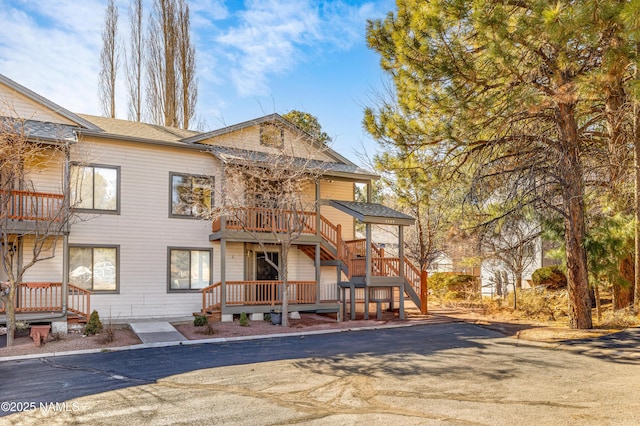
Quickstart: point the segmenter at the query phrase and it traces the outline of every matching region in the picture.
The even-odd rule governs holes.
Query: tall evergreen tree
[[[384,108],[366,110],[366,120],[378,123],[389,129],[408,127],[415,133],[424,134],[419,144],[438,144],[467,161],[473,160],[476,166],[469,199],[479,207],[490,200],[509,200],[506,215],[527,206],[546,207],[560,215],[564,223],[570,306],[570,325],[574,328],[592,327],[585,246],[585,206],[586,176],[597,172],[595,161],[607,141],[594,120],[593,79],[614,48],[616,28],[621,2],[587,2],[553,3],[536,0],[530,2],[490,1],[461,2],[453,0],[426,3],[415,0],[398,1],[398,10],[383,20],[371,21],[368,26],[368,42],[381,56],[381,65],[392,77],[403,116],[381,114]]]

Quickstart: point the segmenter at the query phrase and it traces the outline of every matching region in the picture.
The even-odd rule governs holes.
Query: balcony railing
[[[268,232],[283,233],[287,232],[291,229],[300,229],[303,234],[316,234],[315,212],[296,211],[285,211],[254,207],[232,209],[224,218],[214,221],[212,225],[212,231],[217,232],[222,230],[222,222],[224,219],[224,229],[254,232]]]
[[[0,217],[6,217],[10,219],[22,221],[41,221],[58,222],[63,219],[62,213],[64,205],[64,196],[60,194],[34,192],[18,190],[7,191],[3,190],[0,193],[0,198],[2,202],[0,205]]]

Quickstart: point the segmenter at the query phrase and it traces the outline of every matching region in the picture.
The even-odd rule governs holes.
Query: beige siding
[[[92,306],[99,310],[101,315],[120,318],[188,315],[201,309],[201,296],[200,292],[188,293],[169,293],[167,289],[167,247],[182,247],[207,249],[213,247],[214,259],[212,266],[215,277],[219,275],[219,245],[209,242],[210,222],[205,220],[170,218],[170,172],[217,175],[218,167],[213,157],[205,153],[139,144],[102,141],[98,142],[84,141],[84,149],[75,153],[76,158],[90,158],[90,162],[120,167],[120,214],[85,215],[86,221],[74,225],[70,237],[70,244],[118,245],[120,249],[119,268],[119,294],[97,294],[92,297]]]
[[[354,201],[354,186],[353,182],[345,181],[321,181],[320,194],[322,200],[331,200]],[[327,219],[335,225],[342,224],[342,238],[346,240],[350,240],[355,238],[355,226],[353,217],[334,208],[323,204],[321,207],[321,214]]]
[[[263,145],[260,142],[260,126],[256,125],[238,131],[218,136],[201,142],[203,143],[228,147],[239,148],[261,152],[281,153],[280,149]],[[323,161],[336,162],[325,153],[309,144],[304,137],[285,128],[284,137],[284,152],[302,158],[311,158]]]
[[[36,158],[32,158],[25,166],[27,180],[31,183],[37,192],[63,194],[64,155],[58,151],[50,150],[47,155],[40,156]]]
[[[39,259],[45,259],[38,262],[33,266],[29,268],[23,277],[23,281],[28,282],[62,282],[63,278],[63,238],[59,237],[56,242],[54,251],[53,243],[51,248],[42,251]],[[32,260],[34,243],[32,238],[26,237],[24,242],[23,253],[23,264],[27,264]],[[48,259],[46,259],[51,256],[55,256]]]
[[[69,125],[75,125],[71,121],[36,102],[16,92],[4,85],[0,84],[0,115],[28,120],[41,121]]]

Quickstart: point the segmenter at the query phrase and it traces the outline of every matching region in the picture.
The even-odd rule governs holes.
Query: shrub
[[[196,315],[194,318],[194,326],[204,326],[208,324],[208,321],[206,316],[204,315]]]
[[[545,290],[541,291],[528,289],[526,290],[518,290],[517,295],[517,308],[520,314],[527,318],[543,320],[558,320],[568,316],[568,295],[566,291]],[[513,306],[513,292],[510,292],[508,298],[508,306]]]
[[[242,312],[240,316],[239,324],[244,327],[249,326],[249,321],[246,313],[244,312]]]
[[[567,287],[567,280],[566,276],[563,271],[556,266],[550,266],[537,269],[532,275],[532,280],[535,286],[544,286],[550,289],[559,289]]]
[[[475,298],[479,296],[477,279],[473,275],[445,273],[433,273],[428,280],[428,285],[432,295],[444,300],[449,300],[468,299]]]
[[[102,322],[100,320],[98,312],[95,310],[93,310],[85,327],[85,334],[89,335],[93,335],[99,333],[103,328]]]

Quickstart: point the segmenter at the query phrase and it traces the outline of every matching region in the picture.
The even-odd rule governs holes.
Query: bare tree
[[[142,71],[144,59],[143,38],[142,23],[143,11],[142,0],[133,0],[129,8],[130,27],[131,37],[130,46],[128,54],[126,68],[127,85],[129,98],[128,107],[128,119],[140,122],[142,119]]]
[[[189,7],[185,0],[179,0],[178,5],[178,22],[179,26],[178,41],[178,57],[180,77],[180,88],[181,90],[179,102],[181,106],[181,114],[180,127],[188,130],[195,113],[197,101],[196,57],[195,48],[191,41],[190,30],[190,20]]]
[[[312,147],[305,156],[295,155],[285,148],[266,153],[243,154],[241,161],[238,157],[224,167],[225,175],[222,187],[223,205],[213,211],[214,220],[221,219],[231,221],[238,225],[254,239],[264,253],[265,260],[277,273],[282,285],[282,326],[288,326],[289,299],[290,294],[289,281],[289,251],[304,232],[315,228],[315,216],[308,213],[316,211],[317,207],[311,188],[321,178],[323,162],[315,159],[322,148]],[[275,263],[268,253],[275,244],[280,249],[280,263]]]
[[[117,41],[118,10],[114,3],[114,0],[109,0],[105,13],[105,25],[102,32],[103,45],[100,57],[100,61],[101,69],[99,77],[99,98],[103,113],[105,117],[115,118],[116,114],[116,106],[115,97],[117,72],[119,67],[120,53],[119,45]]]
[[[521,216],[517,218],[509,215],[501,220],[492,222],[485,227],[481,236],[481,249],[485,258],[506,269],[513,276],[514,303],[513,307],[517,310],[517,290],[522,289],[523,275],[526,269],[533,265],[537,251],[535,245],[541,233],[540,226],[534,221]],[[498,280],[497,284],[507,283],[509,280]],[[500,289],[496,293],[501,294]]]
[[[39,262],[55,257],[58,244],[71,222],[72,217],[69,205],[69,187],[65,184],[60,196],[47,198],[37,195],[35,184],[30,178],[29,171],[53,167],[58,168],[63,165],[64,182],[68,182],[69,174],[68,168],[70,151],[68,139],[60,139],[60,142],[40,142],[32,140],[28,134],[25,121],[5,117],[0,120],[0,255],[6,282],[0,284],[0,299],[5,306],[7,319],[7,345],[12,346],[16,324],[16,299],[19,285],[23,280],[25,272]]]
[[[147,66],[148,83],[147,88],[147,100],[152,122],[171,127],[178,127],[177,106],[177,89],[178,85],[176,71],[177,36],[178,32],[176,15],[175,0],[155,0],[149,23],[149,28]]]
[[[151,118],[154,123],[166,126],[187,128],[194,117],[197,98],[197,81],[195,77],[195,49],[191,41],[189,8],[184,0],[155,0],[149,26],[147,65],[147,101]]]

